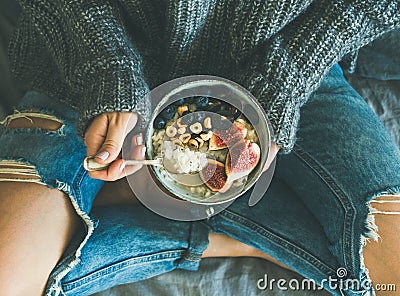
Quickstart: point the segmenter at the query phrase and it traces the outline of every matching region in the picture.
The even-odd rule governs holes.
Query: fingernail
[[[146,148],[147,147],[143,147],[141,151],[141,157],[144,158],[145,158]]]
[[[125,162],[122,162],[119,168],[119,171],[122,172],[123,172],[123,169],[124,171],[126,164],[125,166]]]
[[[104,151],[99,153],[95,156],[98,158],[102,159],[104,161],[108,158],[110,154],[106,151]]]
[[[141,133],[137,136],[136,141],[137,145],[142,145],[143,143],[143,137]]]

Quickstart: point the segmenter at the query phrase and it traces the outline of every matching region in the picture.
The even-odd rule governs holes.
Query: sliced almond
[[[202,127],[201,123],[197,122],[195,123],[190,126],[190,130],[194,133],[197,134],[201,133],[202,129]]]
[[[188,143],[191,138],[191,135],[187,133],[186,134],[180,135],[179,138],[180,141],[185,144]]]
[[[202,138],[198,137],[196,137],[196,140],[199,144],[198,148],[202,148],[204,144],[204,140]]]
[[[208,117],[204,119],[204,126],[205,128],[210,129],[212,128],[211,119],[212,118]]]
[[[182,106],[178,106],[177,111],[180,117],[181,115],[182,117],[182,115],[184,112],[189,110],[189,107],[186,105],[180,105]]]
[[[213,134],[213,132],[211,131],[206,132],[208,133],[204,133],[200,134],[201,140],[202,138],[205,142],[206,141],[210,140]]]
[[[198,149],[199,148],[199,144],[195,139],[191,139],[190,141],[189,139],[189,145]]]
[[[166,129],[166,135],[171,138],[175,136],[177,133],[177,129],[173,126],[168,126]]]
[[[180,127],[181,128],[178,128],[177,132],[179,132],[177,133],[181,135],[186,133],[186,127]]]

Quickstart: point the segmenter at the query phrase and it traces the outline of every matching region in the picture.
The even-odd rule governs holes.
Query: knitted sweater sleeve
[[[20,37],[31,35],[41,38],[30,42],[39,55],[40,49],[37,43],[41,41],[52,60],[49,64],[54,65],[54,74],[62,78],[62,82],[67,85],[66,89],[72,90],[64,96],[73,96],[73,98],[59,98],[76,106],[79,110],[78,132],[82,136],[92,119],[103,112],[126,111],[137,112],[140,116],[140,122],[144,123],[148,118],[150,111],[149,103],[145,101],[145,95],[148,91],[148,87],[145,81],[142,69],[142,58],[129,39],[124,27],[122,19],[115,1],[99,0],[80,0],[74,1],[52,0],[43,0],[31,1],[19,0],[24,16],[32,24],[34,32]],[[56,87],[47,85],[42,88],[49,89]],[[16,73],[21,73],[24,69],[16,69]],[[32,47],[29,51],[35,51]]]
[[[371,1],[319,0],[313,2],[306,10],[273,36],[253,55],[246,68],[238,73],[238,81],[252,92],[257,97],[269,116],[274,132],[274,139],[281,148],[283,153],[289,153],[294,146],[299,118],[300,108],[307,100],[310,95],[318,86],[329,69],[346,54],[356,50],[386,32],[400,25],[400,6],[399,1]]]

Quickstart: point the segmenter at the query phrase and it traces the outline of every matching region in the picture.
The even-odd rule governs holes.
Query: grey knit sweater
[[[24,82],[28,88],[37,89],[80,110],[79,130],[82,135],[91,120],[100,113],[114,111],[137,111],[145,123],[148,119],[151,107],[143,98],[149,89],[171,79],[186,75],[209,74],[228,78],[240,84],[252,92],[264,108],[272,123],[277,144],[286,152],[290,151],[294,144],[300,108],[319,84],[331,66],[346,54],[354,51],[386,32],[400,25],[400,1],[342,0],[265,0],[91,0],[20,0],[22,11],[19,27],[10,46],[12,67],[16,77]]]

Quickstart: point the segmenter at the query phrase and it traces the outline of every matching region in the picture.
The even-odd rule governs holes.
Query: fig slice
[[[219,150],[224,149],[230,147],[243,139],[247,136],[247,129],[245,125],[239,121],[235,121],[231,126],[231,127],[226,130],[213,130],[213,134],[209,142],[209,150],[213,151],[214,150]]]
[[[210,189],[215,192],[224,192],[228,190],[231,184],[227,185],[227,178],[225,166],[224,164],[218,161],[213,159],[209,159],[207,164],[200,172],[200,177],[206,186]]]
[[[227,157],[225,166],[227,178],[229,183],[246,176],[256,167],[260,159],[261,151],[259,145],[251,141],[247,140],[243,140],[230,147]]]

